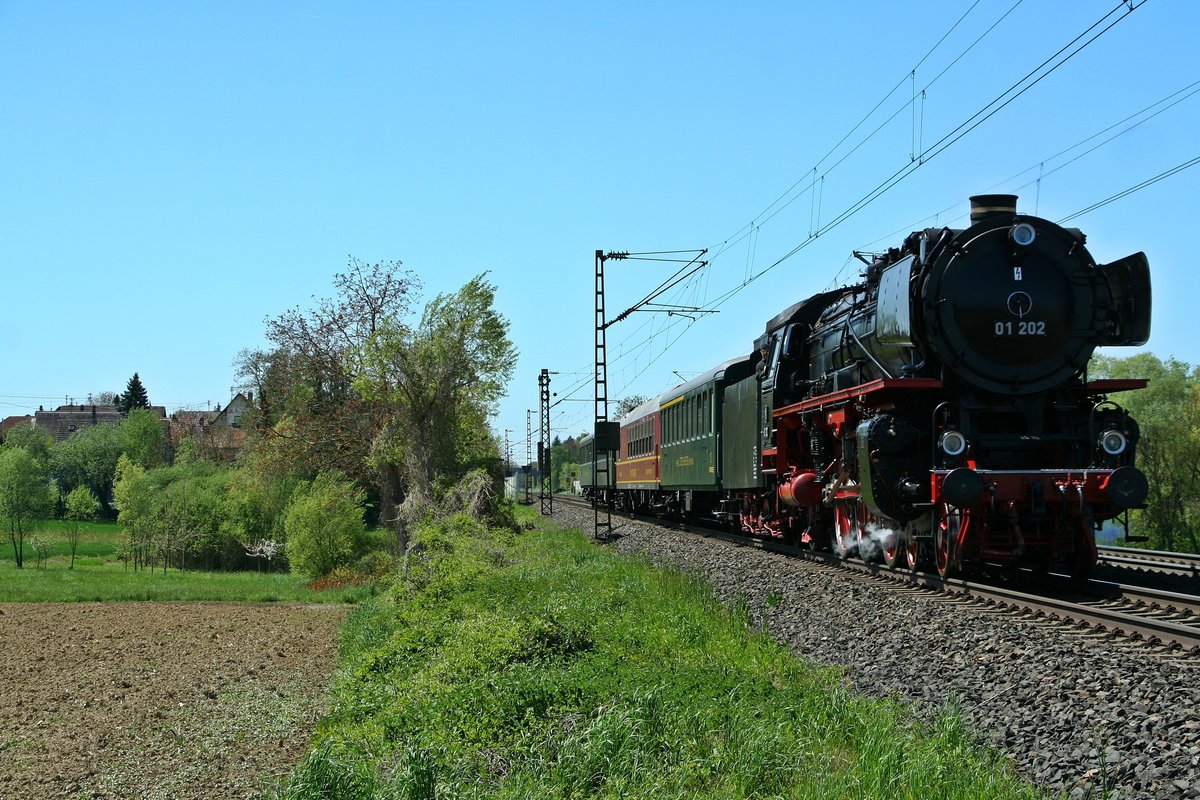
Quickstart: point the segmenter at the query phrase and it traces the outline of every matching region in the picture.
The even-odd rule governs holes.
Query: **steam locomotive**
[[[749,355],[727,361],[633,410],[619,424],[619,450],[596,452],[596,437],[584,439],[581,478],[585,496],[624,509],[717,519],[745,533],[916,568],[933,565],[943,577],[985,565],[1063,565],[1076,577],[1085,577],[1096,562],[1095,532],[1106,520],[1127,526],[1129,509],[1143,506],[1149,484],[1133,463],[1139,426],[1109,395],[1146,386],[1143,380],[1087,380],[1087,365],[1096,346],[1144,345],[1150,333],[1151,292],[1148,259],[1141,252],[1101,266],[1092,260],[1081,231],[1017,212],[1013,195],[972,196],[970,224],[966,229],[930,228],[909,234],[901,246],[864,260],[861,282],[804,298],[769,320]]]

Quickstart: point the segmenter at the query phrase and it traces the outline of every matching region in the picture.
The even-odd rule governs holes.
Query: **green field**
[[[489,533],[461,520],[418,534],[421,556],[410,560],[406,577],[355,610],[343,630],[343,653],[329,715],[321,724],[310,756],[279,794],[281,798],[653,798],[1038,798],[1038,791],[1018,781],[997,754],[978,748],[953,715],[922,724],[904,706],[851,695],[836,671],[808,666],[751,628],[745,608],[725,607],[696,579],[620,557],[577,532],[542,529],[514,535]]]
[[[219,600],[265,602],[288,601],[321,602],[356,602],[373,593],[373,587],[346,587],[317,591],[308,587],[303,579],[285,572],[214,572],[157,568],[133,571],[118,557],[127,533],[115,523],[83,523],[74,568],[70,569],[70,551],[65,522],[48,522],[33,534],[48,544],[49,559],[39,564],[28,537],[24,545],[24,569],[16,569],[12,545],[6,535],[0,548],[0,602],[66,602],[134,600],[161,601],[192,600]]]
[[[114,522],[81,522],[80,527],[80,537],[76,561],[77,568],[83,559],[89,559],[92,565],[102,564],[106,559],[115,558],[120,544],[127,535],[123,527]],[[33,533],[25,536],[24,557],[31,562],[37,562],[30,541],[35,536],[50,544],[52,558],[65,558],[64,564],[69,562],[70,549],[67,536],[69,523],[61,520],[52,520],[41,523]],[[5,531],[0,544],[0,564],[6,561],[13,564],[13,547],[8,535]]]

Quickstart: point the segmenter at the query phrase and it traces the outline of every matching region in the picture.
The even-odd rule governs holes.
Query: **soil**
[[[0,798],[240,798],[267,795],[306,754],[309,735],[323,711],[327,687],[337,659],[337,630],[349,610],[343,605],[130,602],[79,604],[0,604]]]

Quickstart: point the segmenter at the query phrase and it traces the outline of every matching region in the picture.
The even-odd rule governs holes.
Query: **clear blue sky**
[[[591,397],[593,251],[710,248],[712,263],[668,300],[708,305],[802,243],[805,247],[697,321],[642,313],[610,329],[610,395],[655,394],[717,362],[748,351],[767,318],[802,297],[854,276],[850,251],[897,245],[906,231],[932,224],[962,225],[970,194],[1005,190],[1021,195],[1020,209],[1058,220],[1200,155],[1200,60],[1195,43],[1200,5],[1186,0],[1148,0],[1058,69],[940,153],[936,143],[1121,3],[1114,0],[974,0],[897,2],[321,3],[113,3],[0,0],[0,258],[2,268],[0,415],[27,413],[102,390],[120,391],[137,370],[155,403],[190,408],[227,402],[238,350],[263,345],[263,319],[331,292],[331,277],[352,255],[365,261],[401,260],[424,279],[426,299],[489,269],[522,358],[494,428],[513,430],[514,457],[523,458],[527,408],[537,409],[537,373],[549,367],[560,399]],[[1145,249],[1156,285],[1151,352],[1200,364],[1194,217],[1199,166],[1075,219],[1100,263]],[[612,262],[607,276],[610,317],[669,275],[664,265]],[[915,152],[928,159],[889,192],[833,228],[828,223],[910,162]],[[565,436],[590,427],[591,402],[561,402],[554,410],[554,432]],[[1073,150],[1062,152],[1188,86],[1170,101]],[[1085,151],[1158,109],[1162,113],[1085,155]],[[805,190],[817,167],[819,203]]]

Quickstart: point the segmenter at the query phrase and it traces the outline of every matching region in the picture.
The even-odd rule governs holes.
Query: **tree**
[[[132,408],[119,426],[123,443],[123,451],[135,462],[147,469],[162,465],[165,437],[164,419],[157,413],[148,408]]]
[[[13,426],[8,432],[4,441],[5,447],[25,449],[33,458],[36,462],[45,468],[49,465],[50,459],[49,455],[53,442],[51,435],[42,428],[31,425],[22,425]]]
[[[155,521],[153,511],[154,488],[147,476],[146,470],[123,453],[119,458],[116,467],[113,491],[115,505],[118,510],[118,522],[126,526],[129,533],[128,552],[126,556],[126,567],[131,565],[136,569],[146,563],[149,545],[153,535]]]
[[[555,491],[570,490],[573,484],[573,476],[578,465],[578,459],[565,444],[560,442],[556,439],[551,450],[551,463],[553,474],[552,486]]]
[[[638,394],[634,394],[624,398],[618,403],[612,419],[620,420],[639,406],[648,401],[646,396]]]
[[[125,392],[117,398],[117,408],[123,415],[127,415],[131,410],[138,408],[149,408],[150,406],[147,393],[140,379],[139,375],[136,371],[128,382]]]
[[[193,461],[153,471],[161,487],[154,496],[155,517],[161,522],[156,531],[156,551],[161,555],[164,573],[169,563],[186,570],[189,556],[200,558],[208,565],[240,559],[241,550],[233,539],[224,536],[225,493],[230,473],[210,462]]]
[[[103,390],[89,395],[88,400],[89,404],[118,406],[121,396],[119,393],[109,390]]]
[[[69,569],[73,569],[80,537],[82,522],[94,520],[100,507],[98,502],[90,490],[84,486],[78,486],[65,497],[65,518],[69,520],[68,533],[68,538],[71,554],[71,559]]]
[[[294,309],[267,321],[267,337],[273,347],[268,351],[243,350],[235,363],[240,380],[255,392],[256,418],[253,426],[261,432],[265,463],[276,463],[283,473],[298,472],[310,478],[322,471],[338,470],[365,485],[372,483],[370,449],[380,416],[351,386],[356,377],[353,355],[385,324],[393,327],[409,310],[420,283],[412,271],[402,271],[400,262],[365,263],[351,257],[347,271],[334,276],[335,298],[317,300],[314,310]]]
[[[57,494],[48,480],[44,469],[27,450],[17,447],[5,447],[0,450],[0,517],[7,526],[17,568],[23,568],[23,549],[26,536],[33,530],[39,521],[48,517],[52,511]]]
[[[1157,549],[1200,551],[1200,369],[1174,359],[1161,360],[1149,352],[1121,359],[1098,356],[1093,359],[1090,377],[1146,378],[1150,381],[1146,389],[1114,394],[1113,399],[1122,404],[1138,423],[1141,433],[1137,446],[1137,465],[1147,476],[1150,488],[1146,509],[1133,511],[1133,523],[1138,532],[1150,537],[1151,546]]]
[[[285,514],[285,528],[287,535],[286,552],[293,571],[310,578],[319,577],[350,561],[366,529],[363,517],[364,494],[338,473],[322,472],[311,483],[297,490]]]
[[[417,329],[411,329],[399,321],[386,321],[357,354],[355,389],[379,412],[381,422],[370,453],[387,482],[384,494],[396,498],[406,494],[420,503],[436,503],[439,487],[448,488],[473,469],[484,468],[498,476],[500,465],[499,442],[489,433],[488,416],[510,379],[518,353],[508,337],[508,321],[494,309],[495,288],[481,273],[453,294],[440,295],[427,305]]]
[[[263,540],[285,541],[284,517],[286,510],[298,486],[304,482],[295,476],[264,462],[264,452],[260,447],[245,454],[235,472],[231,475],[225,496],[224,531],[240,542],[255,542]]]
[[[268,429],[277,422],[274,406],[278,397],[281,402],[285,397],[288,387],[284,381],[281,366],[276,364],[276,356],[281,358],[286,354],[283,350],[267,351],[247,348],[241,350],[235,358],[233,364],[242,389],[255,400],[251,410],[251,419],[247,423],[247,427],[261,431]]]
[[[125,438],[119,425],[106,423],[86,426],[64,440],[53,445],[50,452],[50,467],[62,491],[68,493],[79,487],[86,487],[99,502],[105,513],[111,515],[109,504],[118,459],[125,449]]]

